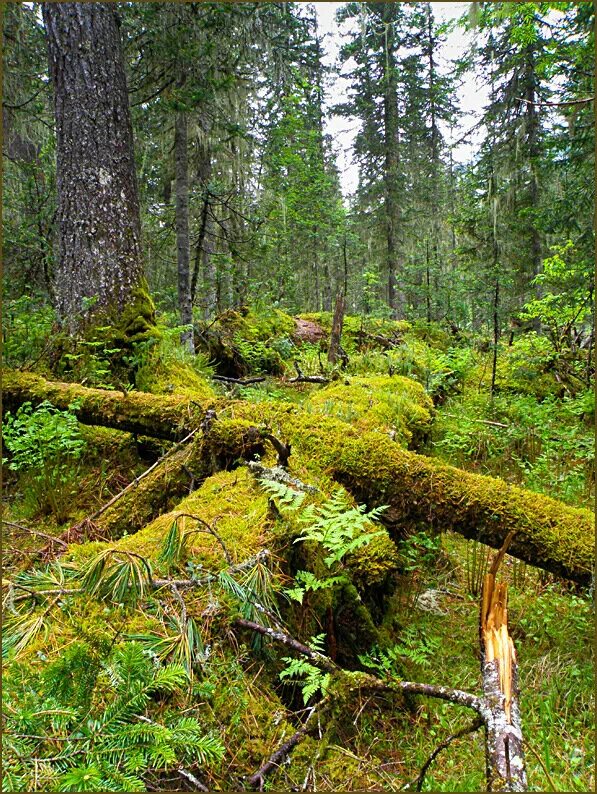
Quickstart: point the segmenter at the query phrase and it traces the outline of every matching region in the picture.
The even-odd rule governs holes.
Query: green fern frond
[[[306,494],[295,490],[283,483],[273,480],[263,479],[259,481],[262,488],[269,494],[270,498],[274,499],[280,512],[292,512],[297,510],[302,504],[305,498]]]

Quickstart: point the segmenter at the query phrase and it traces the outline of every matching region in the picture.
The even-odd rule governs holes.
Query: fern
[[[348,581],[347,577],[343,575],[327,577],[324,580],[319,578],[309,571],[299,570],[295,576],[295,586],[284,590],[284,592],[290,599],[295,600],[302,604],[306,592],[330,588],[338,584],[344,583]]]
[[[358,656],[360,662],[365,666],[373,670],[383,678],[402,677],[405,663],[409,662],[422,669],[429,668],[440,647],[440,639],[423,635],[414,626],[406,629],[400,643],[385,649],[380,649],[377,645],[367,654]]]
[[[300,508],[305,498],[306,494],[303,492],[296,491],[285,484],[274,480],[263,479],[259,481],[262,488],[269,494],[270,498],[274,499],[278,508],[281,513],[297,511]]]
[[[369,543],[376,536],[384,533],[384,530],[372,533],[366,531],[388,506],[381,506],[367,512],[365,505],[352,507],[347,492],[341,487],[319,509],[312,505],[308,506],[299,517],[300,521],[308,525],[303,534],[293,542],[314,541],[322,545],[329,554],[323,559],[328,569],[340,561],[348,554]]]
[[[286,667],[280,672],[279,676],[281,680],[288,679],[295,679],[300,686],[302,691],[304,704],[306,705],[312,696],[321,691],[322,695],[325,695],[330,681],[330,673],[324,673],[318,668],[303,659],[297,659],[290,657],[284,657],[282,661],[286,662]]]

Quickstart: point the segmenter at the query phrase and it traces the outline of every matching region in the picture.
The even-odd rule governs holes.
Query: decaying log
[[[217,420],[214,413],[209,423],[203,423],[203,432],[199,434],[189,433],[186,444],[181,441],[141,476],[132,481],[128,486],[94,514],[93,519],[99,533],[110,539],[117,539],[126,533],[133,534],[170,507],[174,499],[184,497],[189,491],[189,469],[193,472],[196,484],[217,471],[235,466],[238,461],[249,459],[264,453],[263,440],[258,429],[248,422],[241,420]]]
[[[283,469],[287,468],[289,459],[291,452],[291,444],[286,444],[281,441],[272,434],[265,431],[261,431],[261,436],[270,442],[276,451],[277,455],[277,466]]]
[[[499,550],[510,530],[517,530],[508,553],[524,561],[587,586],[590,582],[594,564],[594,519],[591,511],[572,507],[542,495],[513,486],[498,479],[472,474],[406,450],[380,432],[361,433],[340,420],[291,410],[282,415],[278,410],[275,420],[298,462],[308,461],[346,486],[359,502],[390,506],[382,516],[391,534],[400,539],[407,528],[425,526],[441,530],[450,529]],[[82,399],[78,415],[83,422],[130,430],[133,425],[146,435],[178,439],[196,427],[210,406],[197,406],[186,398],[166,397],[135,393],[125,395],[68,384],[54,384],[27,372],[4,375],[4,405],[12,408],[27,400],[38,403],[46,399],[62,409],[75,399]],[[183,450],[167,460],[171,478],[181,478],[181,496],[189,484],[182,468],[183,463],[194,471],[202,471],[202,461],[210,461],[208,471],[231,467],[238,459],[249,459],[264,441],[256,425],[268,418],[268,406],[238,401],[230,404],[239,419],[214,419],[208,447],[189,444],[198,459],[186,458]],[[151,491],[162,470],[160,466],[131,492]]]
[[[318,465],[335,479],[347,487],[359,502],[365,502],[370,508],[381,504],[390,506],[381,517],[391,535],[399,539],[403,537],[405,528],[428,527],[441,531],[450,529],[499,550],[510,530],[516,529],[516,533],[508,553],[533,565],[584,585],[590,584],[594,563],[594,517],[591,511],[566,505],[549,497],[511,485],[499,479],[473,474],[406,450],[381,433],[374,431],[360,434],[345,423],[329,418],[302,416],[290,417],[283,431],[291,442],[297,459],[317,459]],[[293,420],[295,424],[294,432],[289,425]]]
[[[3,410],[14,410],[26,401],[35,406],[44,401],[50,401],[57,409],[66,410],[76,400],[79,405],[75,411],[78,420],[84,424],[99,425],[137,434],[178,441],[199,425],[207,407],[199,406],[187,397],[155,395],[136,391],[122,392],[89,388],[73,383],[50,382],[35,374],[11,371],[5,369],[2,373]]]

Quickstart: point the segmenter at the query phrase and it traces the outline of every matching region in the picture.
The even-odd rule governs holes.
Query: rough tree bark
[[[55,282],[57,310],[72,333],[97,315],[110,319],[119,317],[124,310],[151,320],[153,308],[144,285],[140,244],[140,215],[127,87],[117,19],[114,8],[108,3],[43,3],[42,10],[47,36],[50,74],[54,90],[57,141],[58,245]],[[86,307],[86,299],[96,301],[92,307]]]
[[[183,111],[178,111],[175,118],[175,138],[174,143],[175,165],[175,207],[177,246],[178,297],[181,325],[191,327],[181,333],[181,343],[193,354],[194,346],[192,325],[193,321],[190,276],[189,198],[187,114]]]

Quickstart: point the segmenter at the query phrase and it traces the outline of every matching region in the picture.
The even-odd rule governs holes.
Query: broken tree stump
[[[482,678],[485,712],[484,716],[486,735],[486,776],[488,791],[527,791],[527,784],[521,719],[518,701],[518,685],[516,651],[508,631],[507,586],[504,582],[496,582],[497,571],[514,533],[510,532],[484,580],[480,616],[480,639]]]

